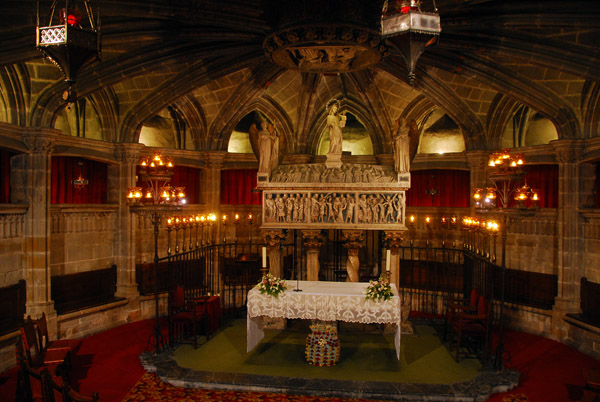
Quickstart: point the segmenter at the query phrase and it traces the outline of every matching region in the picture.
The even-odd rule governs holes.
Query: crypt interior
[[[0,371],[14,367],[18,331],[25,318],[46,315],[51,338],[80,338],[130,322],[168,315],[168,294],[176,280],[203,296],[217,297],[223,315],[245,315],[248,292],[266,270],[289,281],[367,282],[388,274],[401,297],[404,317],[444,317],[446,296],[468,295],[473,287],[485,288],[493,309],[492,326],[511,328],[557,340],[600,359],[600,145],[600,5],[597,1],[423,0],[418,11],[439,15],[440,32],[419,31],[381,36],[383,1],[296,1],[246,0],[219,1],[90,0],[91,19],[80,1],[81,21],[61,23],[68,31],[92,33],[86,56],[50,61],[51,49],[36,42],[37,28],[48,25],[52,1],[31,2],[3,0],[0,29],[0,301],[4,317],[0,321]],[[169,170],[171,188],[185,188],[184,205],[132,204],[127,194],[160,176],[139,169],[140,159],[158,152],[175,166]],[[333,135],[329,121],[331,100],[338,100],[338,116],[343,116],[341,152],[335,161],[328,153]],[[364,195],[374,205],[368,215],[333,212]],[[488,163],[501,153],[525,164],[502,171]],[[311,196],[332,210],[309,214]],[[488,357],[502,366],[503,353],[491,350]],[[268,202],[282,198],[282,215]],[[401,131],[408,136],[403,149],[396,142]],[[263,249],[268,255],[269,267],[261,266]],[[261,141],[270,141],[266,153]]]

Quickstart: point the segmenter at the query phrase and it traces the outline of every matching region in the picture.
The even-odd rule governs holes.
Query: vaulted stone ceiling
[[[316,1],[234,0],[226,2],[210,0],[97,0],[102,21],[102,60],[81,70],[76,88],[79,97],[88,99],[99,119],[103,140],[137,142],[142,125],[171,104],[176,106],[185,119],[196,150],[226,150],[229,136],[238,122],[249,112],[257,109],[278,122],[287,138],[287,153],[314,153],[324,122],[324,104],[333,97],[345,98],[345,107],[360,120],[371,134],[375,153],[385,153],[394,123],[401,115],[418,121],[437,107],[447,114],[460,127],[467,149],[497,149],[506,123],[519,105],[525,105],[553,121],[560,138],[582,138],[598,135],[600,63],[600,1],[437,0],[443,28],[438,45],[428,48],[418,61],[414,88],[406,83],[407,69],[393,38],[386,42],[390,52],[375,66],[358,71],[327,75],[287,70],[274,63],[263,51],[263,40],[275,30],[301,19],[308,22],[336,14],[352,14],[374,29],[378,29],[378,12],[384,1]],[[4,0],[0,6],[0,81],[2,109],[0,121],[25,126],[53,126],[64,107],[61,95],[66,88],[58,69],[42,58],[35,46],[35,3],[30,1]],[[41,1],[39,10],[49,10],[50,1]],[[432,9],[431,2],[424,0],[423,9]]]

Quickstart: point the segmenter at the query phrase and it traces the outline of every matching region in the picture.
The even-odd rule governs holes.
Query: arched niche
[[[346,114],[347,118],[346,125],[343,129],[342,147],[342,151],[351,153],[351,155],[373,155],[373,144],[369,133],[361,121],[353,114],[348,112]],[[317,155],[326,155],[329,149],[329,144],[330,140],[328,127],[326,125],[320,136],[317,148]]]
[[[445,113],[440,109],[434,109],[424,118],[420,125],[421,131],[418,153],[425,154],[440,154],[461,152],[465,150],[465,143],[463,135],[457,124]]]
[[[258,121],[259,117],[258,112],[252,111],[242,118],[235,127],[230,136],[228,144],[227,151],[231,153],[253,153],[253,150],[250,139],[250,127]]]
[[[524,105],[520,105],[508,120],[502,135],[502,148],[513,148],[547,144],[551,141],[558,139],[558,133],[554,124],[547,117]]]
[[[175,105],[171,105],[164,108],[159,112],[144,122],[140,132],[139,142],[144,144],[149,147],[195,150],[195,148],[190,129],[181,111]]]
[[[65,135],[100,140],[104,140],[101,122],[99,115],[91,102],[84,98],[76,101],[76,102],[62,109],[58,114],[53,127],[62,131]]]

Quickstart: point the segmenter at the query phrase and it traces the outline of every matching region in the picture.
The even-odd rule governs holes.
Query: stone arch
[[[190,135],[194,144],[194,148],[197,150],[204,150],[207,146],[207,127],[206,120],[202,106],[193,95],[188,94],[174,102],[175,104],[182,113],[185,121],[190,131]]]
[[[242,118],[248,114],[254,111],[264,114],[269,120],[277,122],[277,128],[281,131],[280,135],[284,136],[285,140],[285,149],[280,148],[280,152],[291,152],[290,144],[293,138],[293,128],[290,117],[287,114],[272,98],[264,96],[264,97],[255,99],[251,102],[245,105],[243,109],[238,109],[233,116],[232,114],[229,124],[225,127],[225,130],[229,130],[229,134],[222,138],[223,147],[227,146],[232,131]]]
[[[92,105],[96,110],[99,117],[102,131],[102,136],[105,141],[114,142],[117,137],[118,105],[117,97],[111,87],[106,87],[92,94],[89,99]]]
[[[581,113],[583,117],[583,134],[584,138],[591,138],[600,135],[600,83],[593,81],[586,81],[582,90]]]
[[[502,137],[504,132],[504,130],[509,118],[515,113],[520,104],[515,99],[500,93],[498,93],[493,100],[487,116],[486,127],[488,134],[488,146],[492,148],[501,148]]]
[[[253,68],[250,78],[240,83],[236,89],[235,95],[230,97],[220,111],[218,115],[210,129],[209,136],[214,150],[226,150],[228,140],[233,129],[239,121],[238,114],[238,109],[245,109],[248,103],[261,97],[261,93],[265,91],[267,84],[273,80],[284,71],[284,69],[270,62],[264,61]]]
[[[465,145],[467,150],[476,149],[481,149],[485,147],[485,141],[484,130],[480,120],[462,99],[452,90],[440,80],[432,76],[427,70],[419,69],[415,86],[417,86],[432,99],[435,99],[438,106],[447,113],[450,118],[458,125],[462,132],[465,140]],[[383,69],[394,76],[399,77],[406,75],[406,69],[400,60],[389,60],[381,64]]]
[[[20,64],[5,66],[0,69],[0,86],[6,90],[2,91],[2,96],[7,109],[7,123],[10,123],[22,126],[26,124],[26,120],[27,112],[25,94],[31,93],[29,72]]]
[[[462,55],[460,59],[452,52],[438,50],[432,62],[435,66],[454,73],[458,73],[456,66],[461,65],[461,74],[473,76],[498,91],[513,97],[522,103],[537,111],[550,119],[556,128],[559,139],[574,139],[580,137],[580,125],[576,114],[566,100],[560,98],[556,93],[542,85],[537,83],[515,71],[497,64],[492,64],[486,60],[473,56]]]
[[[188,93],[194,88],[200,87],[210,81],[255,64],[260,57],[252,52],[252,58],[249,54],[247,58],[230,57],[214,59],[205,64],[203,61],[186,68],[171,79],[159,86],[150,94],[133,106],[124,119],[120,129],[120,142],[138,142],[140,129],[144,121],[159,111],[166,105],[174,102],[182,96]]]
[[[350,97],[343,100],[341,111],[348,111],[358,118],[365,127],[369,133],[373,144],[373,150],[374,154],[382,153],[382,147],[378,127],[373,121],[370,115],[371,111],[355,98]],[[307,139],[307,149],[309,153],[315,155],[318,147],[321,134],[325,129],[327,117],[325,108],[322,108],[319,114],[315,116],[310,126],[309,135]]]

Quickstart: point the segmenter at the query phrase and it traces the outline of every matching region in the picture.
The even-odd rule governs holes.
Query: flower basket
[[[259,286],[259,290],[261,294],[266,294],[273,297],[278,297],[279,294],[287,289],[285,281],[272,275],[273,274],[267,273],[269,274],[264,275],[258,285]]]
[[[392,290],[390,284],[390,282],[382,277],[377,280],[371,280],[366,290],[366,298],[373,301],[388,300],[393,296]]]

